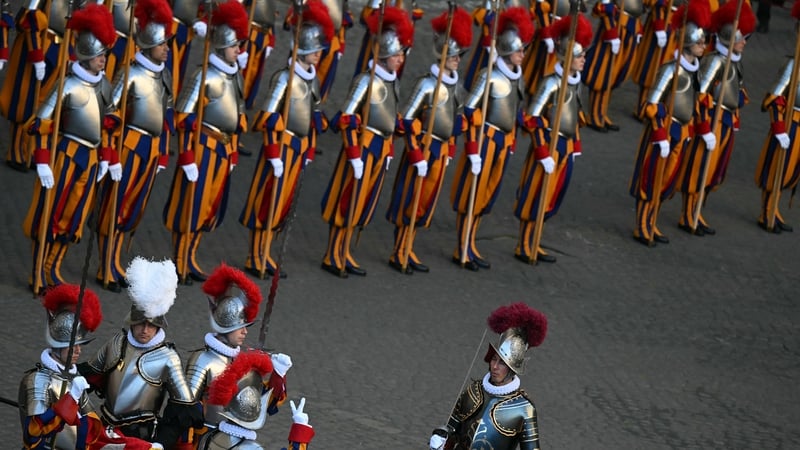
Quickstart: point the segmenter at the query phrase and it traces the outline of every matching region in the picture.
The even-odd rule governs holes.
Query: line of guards
[[[12,125],[7,164],[22,171],[35,166],[40,179],[23,226],[32,242],[33,264],[29,283],[34,292],[64,283],[60,267],[70,245],[79,241],[98,195],[99,282],[114,292],[128,286],[122,260],[123,244],[139,224],[157,173],[167,167],[170,137],[177,133],[177,164],[162,221],[172,234],[172,256],[183,283],[206,280],[196,256],[203,234],[215,230],[225,218],[231,175],[244,148],[238,144],[241,132],[260,131],[264,139],[240,223],[250,229],[246,272],[262,277],[278,270],[271,244],[288,221],[301,175],[314,158],[318,135],[329,129],[342,135],[342,148],[321,203],[322,217],[329,225],[329,237],[321,268],[342,277],[367,274],[351,253],[352,235],[370,223],[393,158],[395,136],[405,141],[386,217],[396,228],[390,266],[404,273],[429,271],[412,248],[418,227],[429,227],[449,162],[455,157],[450,201],[457,214],[453,261],[470,271],[490,268],[474,242],[483,217],[492,211],[520,127],[532,137],[515,196],[514,214],[521,224],[514,256],[525,263],[556,262],[540,245],[544,221],[556,214],[568,190],[575,157],[581,154],[580,128],[584,125],[603,133],[620,130],[607,114],[612,91],[630,76],[641,88],[635,115],[645,123],[629,190],[636,202],[635,239],[649,246],[670,242],[655,224],[662,203],[679,191],[683,204],[679,227],[698,236],[716,233],[701,214],[704,198],[724,181],[739,120],[739,109],[749,100],[743,83],[742,52],[756,21],[749,2],[691,2],[689,18],[676,0],[599,0],[590,11],[598,20],[595,32],[581,11],[569,59],[570,5],[565,1],[537,1],[525,6],[487,2],[469,14],[460,7],[432,19],[435,58],[429,72],[416,81],[410,95],[399,95],[399,79],[421,10],[370,0],[359,17],[367,29],[346,100],[330,120],[319,108],[330,91],[352,17],[339,1],[308,1],[301,14],[288,11],[283,26],[293,34],[291,63],[271,76],[265,101],[249,126],[245,113],[258,94],[264,63],[275,43],[274,26],[278,12],[275,1],[216,2],[184,1],[146,8],[151,2],[136,1],[133,17],[127,0],[106,1],[102,16],[93,1],[77,2],[68,23],[67,1],[31,1],[15,18],[3,13],[3,48],[8,49],[9,31],[15,25],[18,33],[11,50],[0,54],[9,65],[0,100],[0,108]],[[799,174],[794,139],[796,117],[786,113],[793,65],[790,61],[763,103],[773,121],[755,177],[764,194],[758,225],[773,232],[792,231],[777,209],[780,190],[796,188]],[[188,48],[199,37],[205,37],[203,67],[187,75]],[[472,46],[472,24],[480,25],[480,35],[470,57],[463,86],[458,74],[460,59]],[[580,104],[582,84],[589,88],[589,109],[585,115]],[[76,19],[77,11],[99,12],[85,24]],[[73,43],[67,52],[62,43],[68,35]],[[459,135],[465,151],[456,151]],[[127,38],[134,28],[135,44]]]

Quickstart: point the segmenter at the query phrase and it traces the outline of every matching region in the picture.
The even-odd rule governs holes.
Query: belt
[[[220,131],[213,128],[209,126],[204,124],[202,130],[205,134],[226,145],[230,143],[232,138],[231,134]]]
[[[107,409],[107,405],[103,404],[101,410],[104,420],[108,423],[116,427],[126,426],[138,423],[152,422],[156,419],[155,414],[151,411],[144,411],[138,410],[127,413],[121,416],[117,416]]]

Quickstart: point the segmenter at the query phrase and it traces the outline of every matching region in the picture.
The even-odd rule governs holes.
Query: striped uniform
[[[545,76],[553,72],[553,68],[557,60],[555,52],[548,53],[544,39],[550,37],[547,33],[547,29],[554,21],[559,19],[551,14],[551,4],[546,0],[538,0],[531,3],[531,13],[535,23],[535,35],[532,42],[525,51],[525,58],[522,64],[523,70],[523,78],[525,79],[527,87],[526,91],[530,95],[534,95],[540,79]]]
[[[250,32],[250,37],[246,44],[246,51],[249,55],[247,65],[243,70],[244,90],[245,105],[249,110],[253,106],[255,99],[259,92],[260,83],[263,75],[264,64],[275,45],[274,29],[273,26],[264,27],[255,25],[252,25]]]
[[[671,29],[666,25],[670,23],[672,11],[668,9],[669,0],[643,0],[644,5],[649,11],[643,26],[642,39],[636,49],[631,68],[631,78],[639,87],[638,101],[634,110],[634,115],[642,119],[646,118],[643,109],[648,101],[646,97],[655,77],[657,71],[661,64],[673,59],[675,48],[677,44]],[[664,48],[658,47],[657,39],[655,35],[655,31],[663,31],[667,33],[667,43]]]
[[[466,90],[471,91],[477,75],[482,70],[487,67],[488,59],[488,48],[491,44],[491,26],[495,13],[485,6],[475,8],[472,12],[473,23],[482,29],[476,46],[473,50],[470,57],[464,79],[464,86]]]

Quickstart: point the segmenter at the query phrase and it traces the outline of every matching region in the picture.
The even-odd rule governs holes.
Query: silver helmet
[[[449,38],[447,42],[447,57],[462,55],[469,50],[469,46],[461,47],[453,38]],[[437,57],[441,55],[441,50],[444,45],[444,34],[434,34],[434,43],[433,52]]]
[[[141,324],[146,322],[160,328],[167,328],[168,323],[165,315],[160,315],[150,316],[134,305],[132,305],[129,313],[125,320],[126,324],[130,326]]]
[[[513,53],[524,49],[525,45],[516,30],[510,29],[501,33],[497,38],[496,44],[497,54],[500,56],[507,56]]]
[[[394,30],[385,30],[378,39],[379,48],[378,59],[384,59],[404,52],[405,50],[397,34]]]
[[[75,44],[74,48],[75,54],[78,60],[83,61],[89,60],[105,53],[108,49],[92,32],[86,31],[79,32],[75,40]]]
[[[167,42],[169,38],[167,28],[164,24],[153,22],[146,24],[144,28],[139,30],[136,35],[136,44],[142,49],[149,49]]]
[[[270,392],[262,394],[263,386],[263,380],[259,373],[254,370],[249,372],[237,382],[238,391],[220,414],[224,417],[247,429],[256,430],[262,428],[266,420],[267,412],[267,403],[269,398]]]
[[[229,296],[217,301],[213,301],[209,300],[211,329],[218,333],[228,333],[244,327],[252,325],[253,321],[248,321],[245,312],[249,302],[242,296]]]
[[[45,333],[45,339],[49,346],[54,349],[65,348],[69,346],[73,327],[75,325],[77,304],[81,294],[80,286],[68,284],[62,284],[48,290],[43,299],[43,305],[47,312],[47,317]],[[102,313],[97,295],[87,287],[83,293],[83,300],[74,343],[80,345],[90,341],[88,334],[96,330],[102,320]]]
[[[306,55],[315,53],[324,50],[327,46],[326,38],[322,29],[319,25],[311,23],[304,23],[299,32],[299,40],[297,54],[300,55]]]
[[[525,355],[528,348],[528,345],[523,336],[522,330],[515,328],[510,328],[500,335],[500,339],[498,345],[490,344],[492,348],[496,353],[514,373],[520,375],[524,373],[525,364],[527,360]]]
[[[116,31],[111,13],[107,7],[94,3],[89,3],[86,7],[75,11],[69,21],[68,25],[76,34],[74,50],[78,60],[85,61],[94,58],[103,54],[113,45],[116,38]]]
[[[211,17],[210,43],[215,50],[219,50],[237,45],[248,37],[248,30],[249,20],[247,12],[242,4],[236,0],[227,0],[226,2],[219,3],[213,11]]]
[[[63,311],[52,312],[48,311],[47,316],[47,323],[45,336],[47,344],[53,349],[65,348],[69,346],[73,326],[75,319],[75,315],[74,311],[62,310]],[[89,336],[89,331],[82,322],[79,321],[75,338],[74,345],[81,345],[89,342],[94,339]]]
[[[556,44],[556,49],[558,58],[563,60],[566,56],[567,52],[567,48],[569,44],[569,37],[562,37]],[[579,56],[585,52],[586,52],[587,48],[582,45],[576,40],[572,48],[572,56],[575,57]]]
[[[684,49],[700,43],[705,42],[706,36],[704,29],[696,24],[692,22],[687,21],[686,26],[684,32]]]
[[[726,45],[730,44],[732,38],[735,42],[739,42],[745,40],[745,37],[739,29],[733,30],[733,24],[729,23],[722,26],[717,33],[718,38],[720,42]]]
[[[240,42],[234,29],[226,25],[219,25],[213,27],[211,31],[211,45],[215,50],[219,50],[238,45]]]

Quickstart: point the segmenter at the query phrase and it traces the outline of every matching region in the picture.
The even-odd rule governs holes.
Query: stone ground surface
[[[577,162],[571,188],[559,214],[546,224],[543,243],[559,259],[556,265],[525,266],[512,258],[518,225],[510,209],[529,138],[521,137],[495,211],[482,224],[479,246],[493,268],[473,274],[449,262],[455,243],[454,214],[443,196],[430,230],[420,230],[415,251],[432,268],[429,274],[400,275],[385,264],[392,247],[392,227],[383,217],[389,193],[385,192],[372,224],[362,233],[355,255],[369,274],[366,278],[337,279],[319,269],[328,230],[319,217],[319,202],[340,146],[334,133],[320,139],[321,156],[307,169],[284,260],[289,279],[281,280],[268,335],[268,347],[290,354],[295,364],[289,374],[290,398],[307,397],[307,412],[316,431],[314,448],[424,448],[432,428],[445,422],[465,376],[481,377],[486,365],[471,362],[497,336],[490,332],[482,342],[486,316],[499,305],[522,300],[548,314],[549,336],[531,355],[523,385],[537,402],[542,448],[577,449],[759,448],[780,449],[800,448],[800,392],[796,386],[800,371],[797,295],[800,246],[799,233],[767,234],[756,226],[760,195],[753,182],[753,172],[769,122],[758,106],[783,60],[792,50],[792,23],[787,10],[775,8],[769,34],[753,35],[746,49],[745,66],[751,101],[745,110],[726,184],[709,198],[704,215],[719,232],[713,237],[693,237],[676,229],[679,200],[665,203],[660,224],[672,243],[649,249],[631,239],[635,208],[626,190],[642,125],[630,118],[637,89],[629,83],[614,92],[610,113],[623,130],[609,135],[584,130],[584,153]],[[37,176],[0,168],[0,228],[0,252],[6,262],[0,273],[0,302],[5,320],[0,337],[4,366],[0,376],[0,396],[14,400],[22,371],[32,367],[42,349],[43,312],[26,287],[31,248],[19,229]],[[237,221],[257,158],[242,158],[234,174],[227,221],[205,239],[198,258],[208,271],[221,261],[241,267],[246,253],[247,231]],[[169,318],[168,334],[183,355],[200,346],[208,326],[206,300],[197,284],[180,288]],[[172,173],[158,177],[150,207],[127,256],[168,257],[171,239],[159,220]],[[92,251],[88,285],[99,292],[106,318],[88,352],[120,328],[130,303],[126,295],[103,291],[92,281],[97,262],[96,245]],[[362,30],[350,31],[336,86],[325,108],[331,116],[345,96]],[[405,93],[431,62],[427,20],[421,23],[403,81]],[[259,433],[270,450],[283,446],[291,417],[288,405]],[[18,447],[18,411],[3,404],[0,408],[0,435],[8,440],[4,448]],[[65,276],[77,283],[89,243],[87,238],[69,252]],[[265,71],[271,74],[288,55],[288,34],[280,31],[278,46]],[[443,10],[444,4],[422,1],[428,19]],[[783,215],[800,227],[800,214],[783,202]],[[250,133],[244,141],[256,151],[261,137]],[[257,344],[258,323],[250,330],[249,345]],[[357,13],[363,3],[353,1],[350,8]],[[269,281],[257,281],[267,294]],[[9,136],[3,121],[0,136]],[[443,193],[449,192],[449,175]]]

